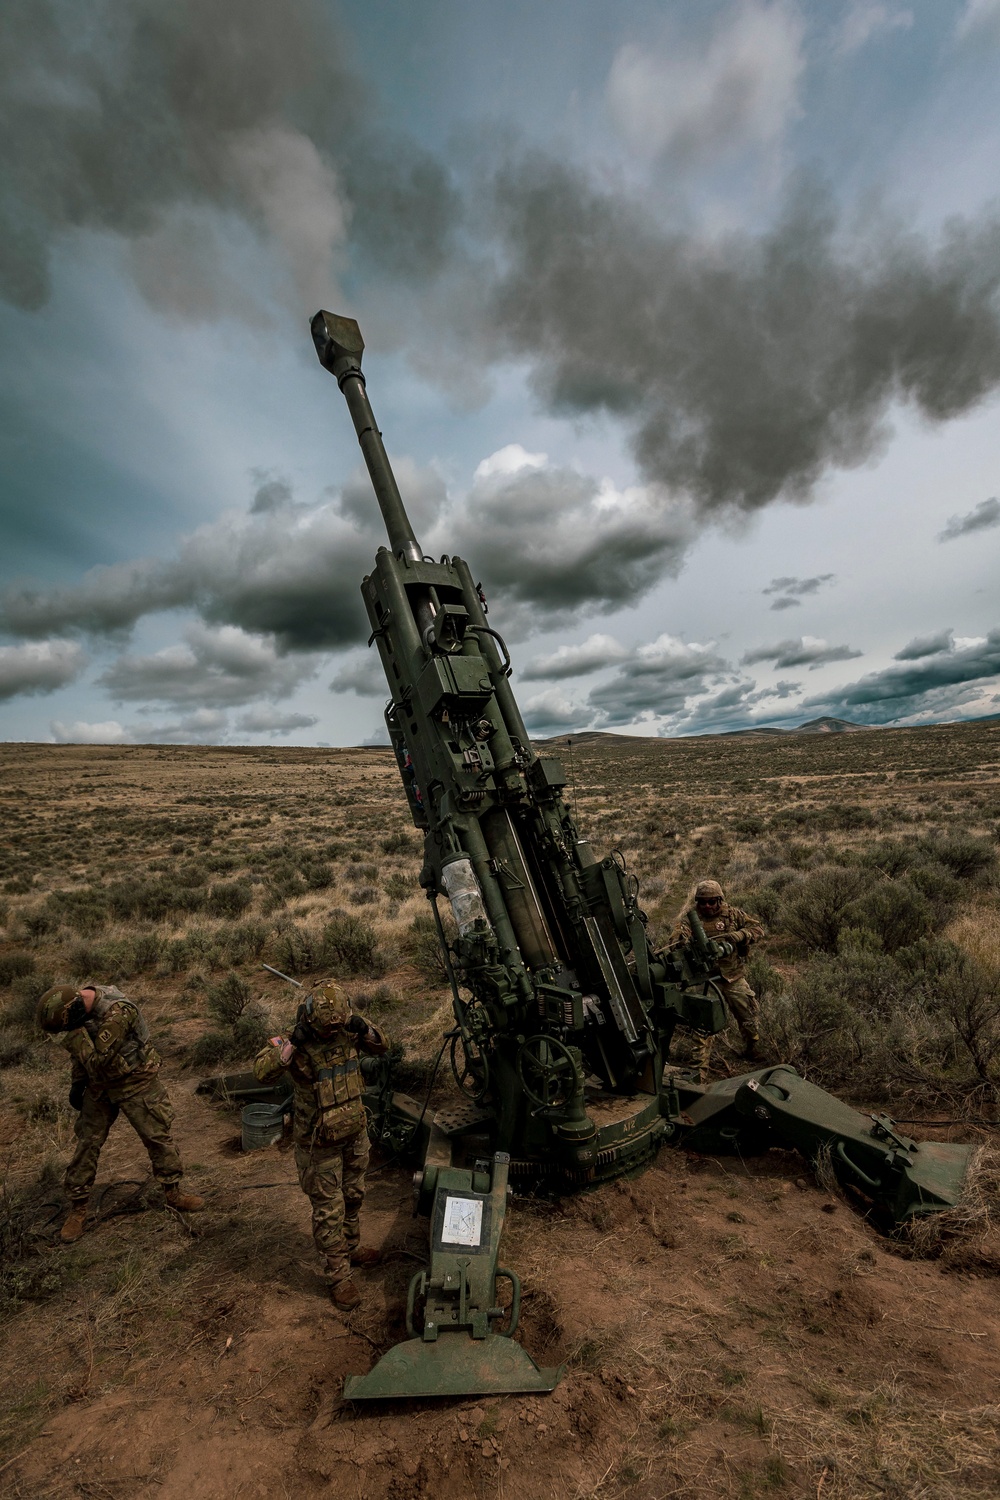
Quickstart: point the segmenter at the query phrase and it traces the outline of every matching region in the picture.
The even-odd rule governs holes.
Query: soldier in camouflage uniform
[[[758,1029],[759,1003],[746,978],[746,965],[750,947],[764,936],[764,928],[760,921],[741,909],[729,906],[720,883],[711,879],[700,881],[695,892],[695,907],[708,939],[726,942],[734,946],[733,954],[719,959],[717,984],[739,1028],[743,1042],[743,1055],[749,1060],[760,1060]],[[692,939],[690,924],[686,916],[677,921],[668,946],[673,947],[687,945]],[[699,1059],[700,1070],[703,1075],[708,1069],[714,1038],[706,1037],[701,1044]]]
[[[71,1104],[79,1113],[75,1127],[77,1148],[63,1181],[72,1206],[59,1235],[64,1242],[75,1241],[84,1233],[88,1199],[96,1174],[99,1155],[113,1123],[122,1111],[139,1136],[149,1155],[154,1176],[163,1187],[167,1204],[185,1213],[203,1208],[203,1198],[181,1191],[182,1162],[170,1134],[173,1112],[167,1092],[159,1076],[160,1062],[139,1007],[114,987],[89,984],[77,989],[68,985],[51,988],[39,1001],[37,1016],[41,1028],[50,1034],[66,1033],[62,1044],[72,1057]]]
[[[378,1252],[360,1249],[360,1216],[370,1152],[363,1104],[359,1052],[374,1056],[385,1054],[389,1044],[380,1029],[351,1012],[349,1000],[336,979],[320,983],[301,1008],[291,1036],[273,1036],[254,1060],[254,1073],[260,1082],[272,1081],[287,1069],[293,1082],[295,1158],[301,1187],[312,1202],[313,1239],[325,1261],[325,1275],[332,1302],[346,1312],[362,1302],[351,1276],[351,1265],[374,1265]]]

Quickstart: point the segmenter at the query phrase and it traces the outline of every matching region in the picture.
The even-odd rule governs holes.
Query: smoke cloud
[[[907,402],[929,421],[943,421],[968,410],[1000,385],[1000,221],[947,225],[937,245],[883,223],[849,239],[824,191],[802,180],[793,186],[775,227],[757,238],[741,233],[714,240],[667,231],[633,201],[598,189],[581,173],[536,154],[506,167],[496,178],[496,231],[506,254],[491,303],[494,332],[511,354],[533,361],[535,389],[548,409],[561,414],[609,413],[629,429],[635,457],[647,480],[691,497],[704,513],[754,511],[777,500],[806,501],[824,470],[863,464],[884,445],[891,403]]]

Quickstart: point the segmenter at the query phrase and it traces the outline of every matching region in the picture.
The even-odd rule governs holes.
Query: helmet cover
[[[695,900],[699,902],[724,899],[723,889],[717,881],[710,879],[702,880],[697,886],[695,893]]]
[[[38,1002],[36,1013],[37,1022],[43,1031],[53,1034],[72,1029],[81,1024],[86,1014],[81,1018],[68,1015],[78,997],[78,991],[73,985],[63,985],[51,988],[44,993]]]
[[[334,978],[324,982],[313,991],[307,1003],[307,1009],[310,1023],[315,1031],[322,1035],[329,1035],[338,1029],[346,1025],[351,1015],[350,1001],[345,990]]]

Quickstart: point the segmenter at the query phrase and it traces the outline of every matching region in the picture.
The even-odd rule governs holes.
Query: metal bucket
[[[277,1143],[282,1136],[284,1108],[282,1104],[264,1103],[249,1103],[241,1112],[242,1151],[250,1151],[267,1147]]]

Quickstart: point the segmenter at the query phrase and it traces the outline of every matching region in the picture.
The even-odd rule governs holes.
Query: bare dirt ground
[[[206,1212],[185,1218],[163,1208],[138,1141],[121,1120],[102,1154],[92,1228],[75,1247],[57,1244],[72,1117],[64,1102],[69,1067],[26,1032],[33,983],[80,972],[79,930],[42,919],[50,891],[105,888],[140,868],[175,879],[198,857],[213,876],[251,881],[253,898],[240,920],[262,925],[261,952],[347,904],[372,920],[382,950],[381,985],[358,973],[351,990],[420,1055],[437,1050],[443,997],[420,927],[416,848],[383,848],[403,826],[393,765],[382,751],[251,752],[3,746],[14,842],[0,953],[33,956],[34,972],[9,975],[0,1115],[7,1236],[0,1377],[0,1495],[239,1500],[338,1495],[368,1500],[499,1500],[789,1496],[938,1500],[1000,1493],[1000,1303],[995,1259],[981,1241],[925,1260],[879,1235],[855,1206],[822,1190],[795,1156],[774,1152],[757,1161],[699,1158],[667,1148],[642,1176],[559,1202],[514,1199],[502,1256],[525,1281],[521,1340],[540,1363],[568,1365],[553,1395],[351,1407],[339,1397],[344,1375],[364,1372],[402,1333],[402,1296],[426,1246],[425,1224],[410,1215],[410,1169],[374,1159],[364,1217],[365,1239],[385,1251],[382,1265],[361,1275],[365,1304],[344,1318],[326,1300],[290,1153],[238,1150],[238,1116],[198,1097],[191,1051],[206,1031],[216,972],[240,972],[274,1021],[288,1020],[293,1002],[242,953],[220,896],[193,913],[98,922],[86,956],[143,1003],[162,1048],[189,1184],[209,1199]],[[653,887],[652,919],[662,921],[693,874],[743,856],[725,829],[726,806],[780,811],[807,786],[816,808],[845,797],[938,820],[973,788],[982,832],[1000,812],[997,731],[893,732],[811,744],[589,745],[574,758],[580,816],[596,831],[619,797],[629,806],[619,837]],[[264,844],[333,862],[331,884],[284,891],[260,861]],[[375,864],[376,895],[356,903],[350,862]],[[979,889],[969,910],[995,920],[996,891]],[[776,940],[772,962],[791,972],[796,950]],[[967,1126],[938,1132],[952,1139],[990,1138]]]

